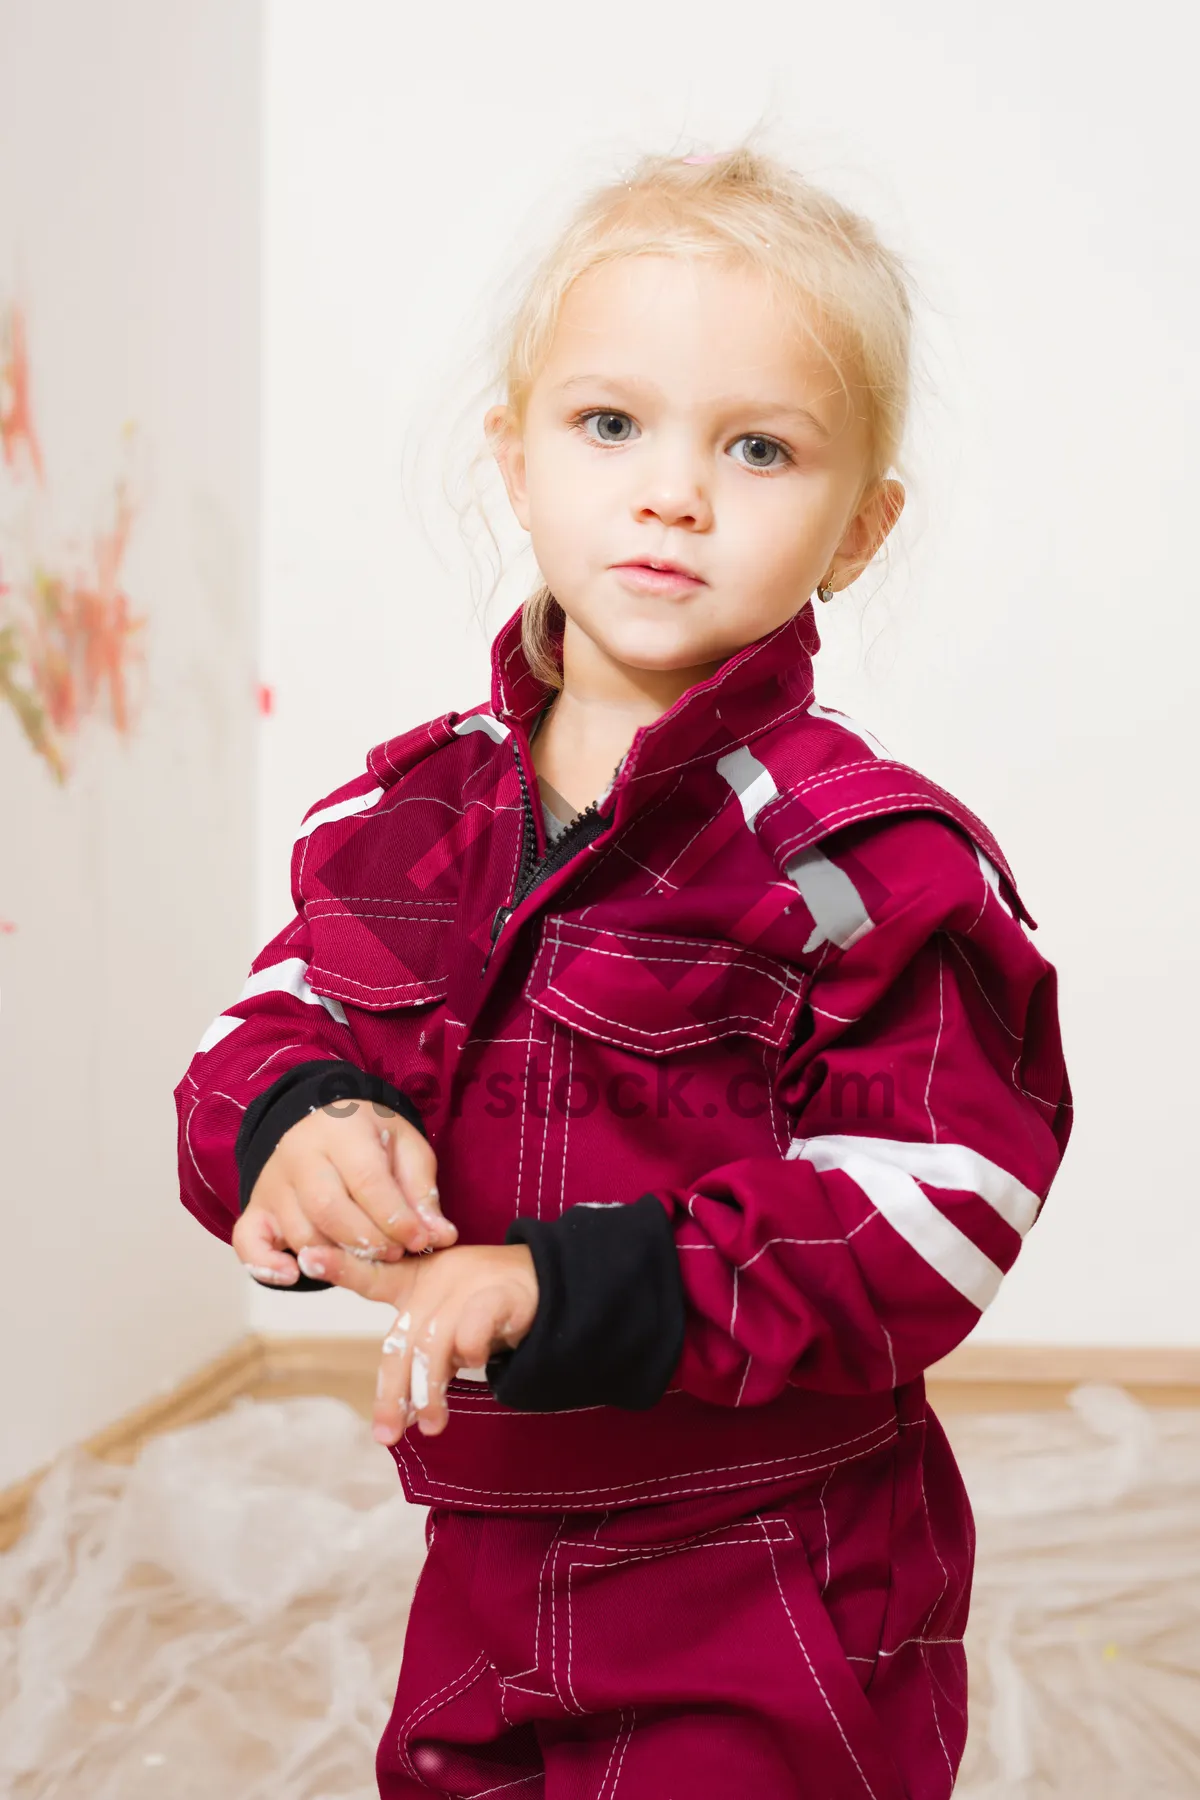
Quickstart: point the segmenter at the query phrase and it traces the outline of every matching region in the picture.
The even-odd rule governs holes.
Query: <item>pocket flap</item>
[[[389,900],[372,897],[354,903],[331,897],[309,899],[304,907],[313,949],[307,979],[314,991],[369,1010],[383,1010],[444,1000],[449,986],[449,943],[456,909],[453,900]]]
[[[545,919],[540,946],[524,988],[525,997],[543,1013],[584,1034],[651,1055],[666,1055],[677,1049],[740,1034],[780,1047],[789,1041],[805,987],[806,976],[780,960],[729,941],[595,926],[552,914]]]

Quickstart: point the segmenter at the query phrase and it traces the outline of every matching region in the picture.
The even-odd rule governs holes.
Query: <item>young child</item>
[[[371,749],[362,771],[309,808],[291,858],[294,916],[256,958],[243,991],[208,1030],[176,1091],[183,1202],[264,1281],[305,1289],[335,1283],[397,1308],[382,1358],[375,1417],[410,1499],[431,1509],[396,1700],[376,1761],[381,1796],[540,1794],[562,1800],[898,1799],[949,1796],[965,1744],[967,1697],[963,1642],[975,1545],[967,1494],[924,1391],[923,1371],[967,1336],[1010,1268],[1059,1166],[1072,1120],[1050,967],[997,842],[967,807],[813,696],[816,609],[866,570],[898,518],[911,324],[904,271],[865,222],[772,160],[741,148],[713,158],[652,158],[586,202],[538,271],[518,316],[487,436],[544,581],[494,639],[489,701],[426,721]]]

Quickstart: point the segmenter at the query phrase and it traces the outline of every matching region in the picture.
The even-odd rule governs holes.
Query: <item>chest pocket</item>
[[[423,883],[413,855],[443,823],[443,814],[431,800],[418,797],[396,809],[394,801],[319,825],[295,858],[294,878],[312,946],[307,980],[315,992],[368,1010],[381,1011],[443,1001],[448,991],[458,899],[446,890],[446,873],[436,871]]]
[[[651,1056],[665,1056],[681,1049],[743,1034],[779,1048],[790,1041],[804,996],[805,977],[778,959],[726,940],[608,928],[550,914],[545,920],[541,942],[523,991],[527,1000],[542,1013],[583,1034]]]
[[[450,946],[456,909],[454,901],[415,901],[358,896],[308,900],[305,905],[312,949],[307,979],[314,991],[369,1010],[385,1010],[445,1000],[449,984]]]

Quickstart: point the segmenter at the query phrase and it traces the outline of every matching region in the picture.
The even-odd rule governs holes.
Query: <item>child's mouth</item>
[[[674,565],[654,566],[640,561],[613,565],[613,572],[627,585],[641,592],[660,593],[677,593],[690,592],[705,584],[701,578]]]

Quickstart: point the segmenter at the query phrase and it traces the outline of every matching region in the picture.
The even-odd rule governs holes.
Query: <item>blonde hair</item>
[[[501,376],[507,406],[518,427],[523,422],[530,391],[546,356],[567,290],[584,272],[608,260],[646,254],[718,257],[752,266],[766,277],[799,327],[828,356],[849,405],[852,385],[858,390],[870,448],[856,507],[898,461],[909,404],[912,319],[908,271],[865,219],[773,157],[744,145],[698,160],[659,154],[645,154],[625,176],[587,195],[560,237],[537,266],[504,333]],[[542,584],[525,601],[522,613],[522,646],[534,675],[557,691],[563,683],[556,645],[566,620],[550,589]]]

